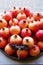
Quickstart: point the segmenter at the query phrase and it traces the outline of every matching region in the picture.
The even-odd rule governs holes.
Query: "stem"
[[[2,20],[0,20],[1,24],[2,22]]]
[[[21,10],[21,7],[18,8]]]
[[[6,11],[3,12],[6,13]]]
[[[28,32],[28,29],[26,29],[26,32]]]
[[[5,30],[5,28],[1,28],[4,30]]]
[[[31,21],[32,23],[34,22],[32,21]]]
[[[17,35],[13,36],[16,38],[17,38]]]
[[[25,11],[25,8],[24,9]]]
[[[41,14],[37,13],[38,16],[41,16],[39,15]]]
[[[21,12],[21,16],[23,13],[24,12]]]
[[[16,7],[13,8],[16,9]]]
[[[26,39],[27,42],[30,42],[28,41],[30,40]]]
[[[23,21],[23,23],[26,23],[26,21]]]

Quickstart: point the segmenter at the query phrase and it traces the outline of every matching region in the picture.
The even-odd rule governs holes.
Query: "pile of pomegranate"
[[[16,7],[12,8],[9,12],[5,11],[4,12],[1,16],[0,14],[0,49],[3,49],[7,55],[8,54],[10,56],[15,55],[15,53],[18,58],[18,56],[23,59],[29,56],[34,57],[38,56],[39,55],[42,50],[43,52],[43,14],[41,12],[37,12],[35,13],[26,8],[19,8]],[[25,45],[23,46],[27,45],[28,47],[28,49],[19,49],[21,50],[17,49],[17,50],[12,48],[11,44],[12,46],[12,44],[15,45],[19,45],[17,46],[21,45]]]

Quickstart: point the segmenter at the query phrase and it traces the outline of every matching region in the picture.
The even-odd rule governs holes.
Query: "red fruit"
[[[40,54],[40,50],[38,46],[36,45],[34,45],[33,48],[30,49],[30,55],[33,56],[38,56]]]
[[[18,10],[15,6],[10,12],[13,18],[17,16],[18,12]]]
[[[35,13],[33,16],[34,20],[37,21],[41,19],[42,18],[42,14],[40,13]]]
[[[38,30],[36,33],[36,38],[40,40],[43,40],[43,30]]]
[[[5,28],[1,28],[0,31],[0,36],[5,37],[3,38],[8,38],[10,34],[9,32],[9,28],[3,27]]]
[[[31,36],[32,33],[31,32],[28,28],[24,28],[23,30],[22,28],[21,35],[23,38],[27,36]]]
[[[23,19],[24,20],[22,20],[17,24],[21,27],[19,28],[26,28],[28,24],[28,22],[27,21]]]
[[[10,29],[10,33],[13,34],[19,34],[20,32],[20,28],[17,24],[16,26],[11,26]]]
[[[32,37],[26,37],[24,38],[23,39],[23,45],[28,45],[29,48],[32,48],[34,44],[34,41]]]
[[[8,43],[10,43],[10,37],[7,39]]]
[[[0,48],[4,48],[5,47],[7,43],[5,39],[1,37],[0,38]]]
[[[19,13],[17,16],[18,21],[19,20],[26,19],[26,17],[25,13]]]
[[[41,51],[42,49],[43,51],[43,41],[39,41],[37,44]]]
[[[29,23],[33,21],[34,21],[33,17],[29,18],[28,16],[27,18],[27,22]]]
[[[43,18],[41,19],[40,20],[39,25],[40,29],[43,29]]]
[[[10,38],[10,43],[13,44],[18,44],[16,45],[22,44],[22,38],[18,35],[14,34],[16,35],[12,35]]]
[[[17,25],[18,24],[18,20],[16,18],[12,18],[9,22],[9,25],[12,26]]]
[[[33,21],[29,23],[29,28],[32,32],[36,32],[39,28],[39,26],[38,22],[34,21]]]
[[[7,21],[3,19],[0,19],[0,28],[7,27],[8,25]]]
[[[15,49],[14,51],[11,46],[9,45],[11,44],[7,44],[4,50],[5,50],[5,54],[6,53],[9,55],[13,55],[15,53]]]
[[[17,53],[16,53],[18,57],[22,58],[26,58],[28,54],[28,50],[19,50],[21,51],[17,50]]]
[[[31,37],[34,39],[34,44],[38,43],[37,42],[37,38],[34,36]]]
[[[3,13],[2,18],[6,20],[8,23],[9,21],[12,17],[10,13],[11,12],[4,12],[4,15]]]
[[[29,10],[30,9],[24,8],[24,12],[28,18],[28,16],[31,17],[32,17],[33,13]]]

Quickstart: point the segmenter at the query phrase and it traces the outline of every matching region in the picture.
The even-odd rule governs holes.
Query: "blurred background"
[[[33,11],[43,11],[43,0],[0,0],[0,12],[4,11],[5,10],[9,11],[12,7],[16,6],[17,7],[26,7],[32,10]]]

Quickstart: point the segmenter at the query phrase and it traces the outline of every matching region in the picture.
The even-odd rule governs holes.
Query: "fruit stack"
[[[1,16],[0,14],[0,49],[3,49],[6,54],[10,56],[15,55],[18,57],[22,58],[23,59],[29,57],[29,56],[34,57],[38,56],[39,55],[42,50],[43,52],[43,14],[41,12],[37,12],[35,13],[26,8],[19,8],[16,7],[12,8],[9,12],[5,11],[4,12]],[[24,45],[22,46],[21,47],[26,46],[28,46],[28,49],[23,48],[25,49],[21,48],[23,49],[20,48],[20,45]],[[18,47],[18,49],[15,49],[15,45],[19,46]],[[12,46],[13,44],[13,48]]]

